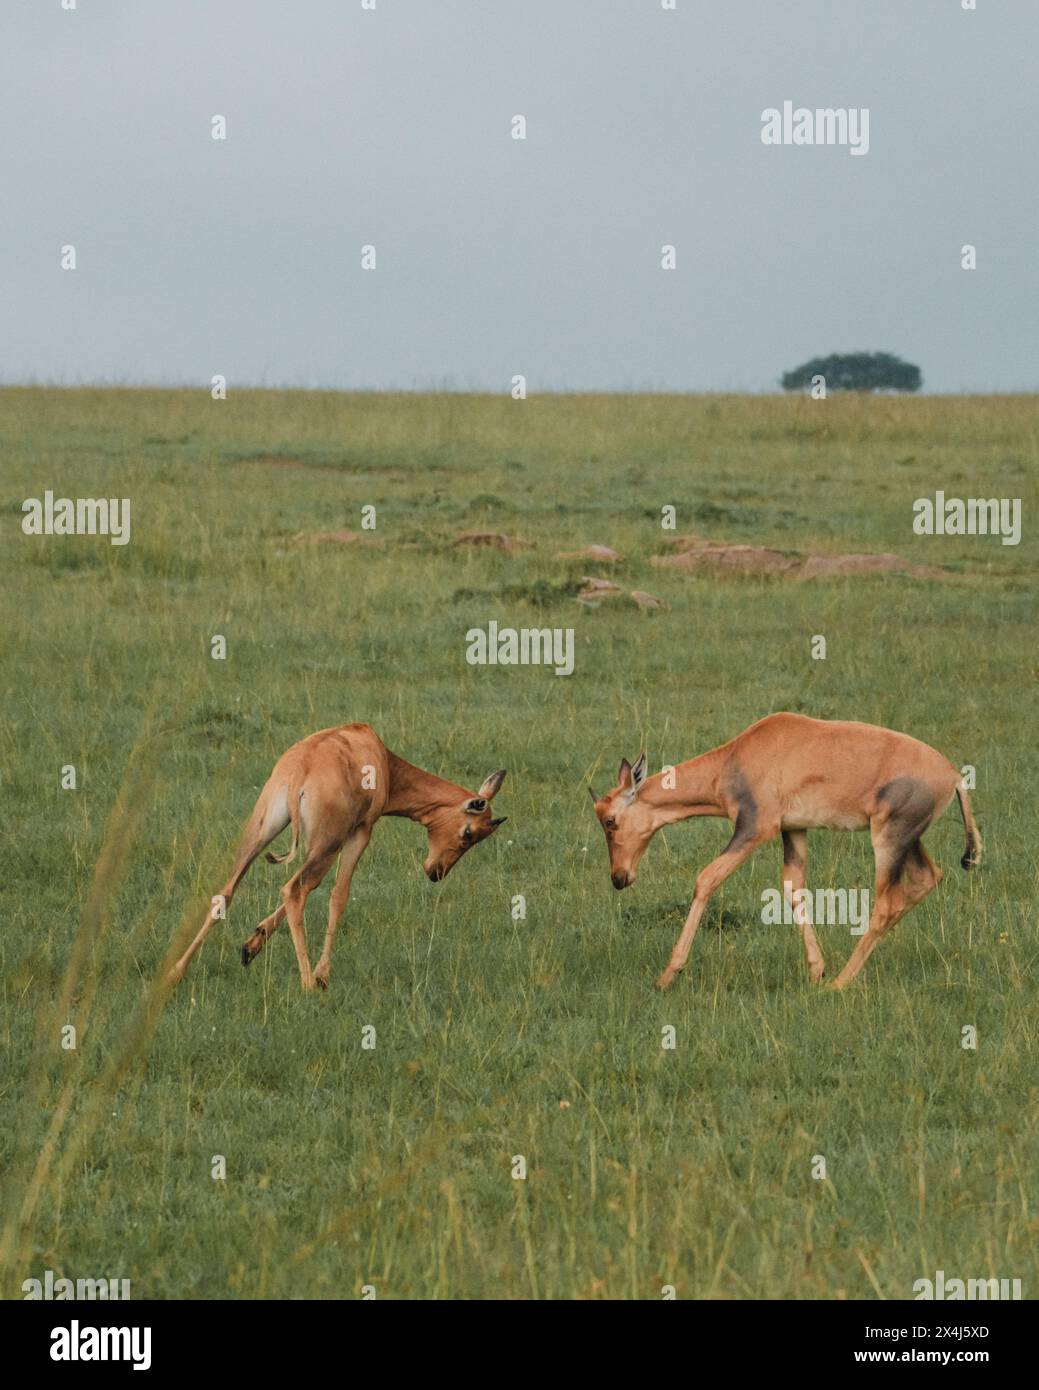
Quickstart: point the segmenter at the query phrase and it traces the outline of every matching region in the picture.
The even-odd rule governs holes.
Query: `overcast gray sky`
[[[891,350],[922,366],[926,390],[1035,390],[1039,384],[1039,182],[1037,178],[1038,0],[979,0],[973,13],[956,0],[678,0],[670,13],[656,0],[378,0],[372,13],[355,0],[133,0],[1,0],[0,381],[204,384],[220,372],[234,385],[505,390],[523,372],[531,390],[772,390],[782,369],[829,350]],[[870,150],[762,144],[762,111],[788,100],[801,107],[870,108]],[[963,244],[977,245],[978,269],[961,270]],[[676,246],[677,269],[660,270],[663,244]],[[361,270],[363,244],[376,246],[377,270]],[[215,114],[227,117],[227,141],[210,138]],[[76,246],[76,271],[59,267],[64,244]],[[526,141],[510,136],[515,114],[527,119]]]

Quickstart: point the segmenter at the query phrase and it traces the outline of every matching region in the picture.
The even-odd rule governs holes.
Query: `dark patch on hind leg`
[[[933,818],[936,803],[931,789],[923,780],[912,777],[901,777],[883,785],[876,793],[878,808],[883,808],[891,820],[926,824]]]
[[[903,868],[903,885],[911,896],[914,903],[922,900],[939,885],[943,877],[941,869],[931,860],[922,843],[919,839],[909,849]]]
[[[911,777],[902,777],[893,780],[880,788],[877,793],[878,808],[887,812],[883,833],[890,852],[889,880],[894,884],[899,883],[908,864],[911,860],[913,867],[926,868],[926,863],[918,843],[934,816],[936,802],[930,788],[922,780]]]

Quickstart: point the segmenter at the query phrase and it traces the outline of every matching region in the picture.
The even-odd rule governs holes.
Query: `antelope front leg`
[[[738,820],[736,831],[725,851],[705,868],[698,877],[693,900],[686,922],[674,947],[668,964],[656,981],[657,989],[666,990],[685,966],[696,933],[710,897],[720,884],[746,860],[760,844],[773,836],[768,835],[749,838],[741,832]]]
[[[327,989],[329,983],[331,950],[336,932],[349,898],[350,888],[353,872],[370,839],[371,830],[366,828],[345,842],[337,875],[329,901],[328,924],[322,953],[314,972],[314,982],[320,988]]]
[[[782,834],[784,854],[783,877],[783,891],[786,902],[793,907],[794,922],[800,927],[810,978],[813,984],[820,982],[825,972],[824,960],[813,929],[810,911],[806,902],[802,899],[794,906],[793,896],[806,887],[807,833],[803,830],[784,830]]]

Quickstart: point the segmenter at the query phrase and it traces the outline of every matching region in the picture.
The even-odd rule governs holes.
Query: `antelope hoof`
[[[314,986],[323,991],[328,989],[329,985],[329,972],[316,971],[314,977]]]
[[[678,972],[673,970],[669,965],[661,974],[656,981],[656,989],[663,991],[669,988],[677,977]]]
[[[248,966],[251,962],[261,951],[267,939],[266,932],[258,928],[243,944],[241,948],[241,962],[244,967]]]
[[[178,966],[174,966],[167,974],[165,978],[165,982],[168,987],[173,987],[180,983],[184,975],[183,969]]]
[[[825,965],[821,963],[810,967],[810,980],[813,985],[818,984],[822,981],[825,974]]]

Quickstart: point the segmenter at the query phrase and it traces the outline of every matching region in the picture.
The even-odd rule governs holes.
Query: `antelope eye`
[[[466,825],[463,831],[462,836],[463,841],[467,844],[471,844],[473,840],[473,833],[470,826]]]
[[[609,817],[604,822],[604,827],[609,830],[614,830],[616,827],[616,821],[613,817]]]

